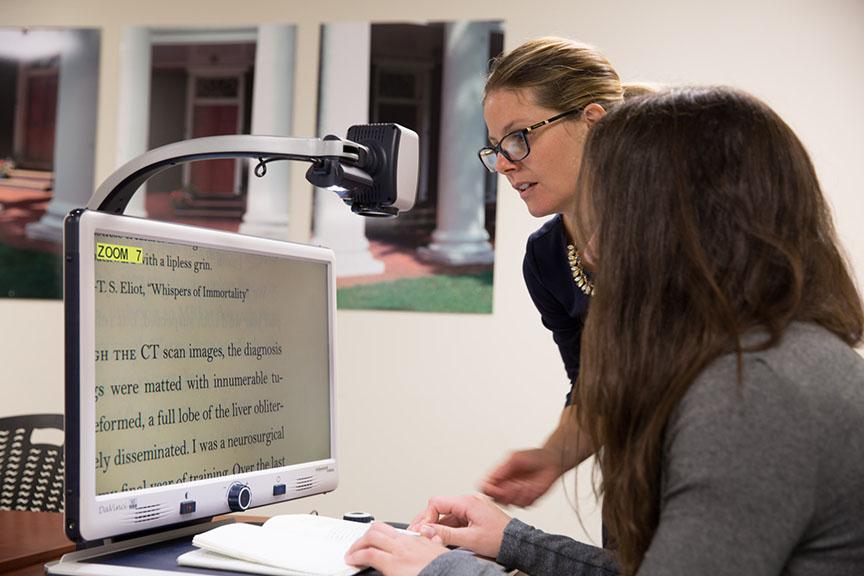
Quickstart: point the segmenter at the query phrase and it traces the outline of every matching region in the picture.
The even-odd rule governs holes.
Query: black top
[[[528,238],[523,265],[523,275],[530,295],[541,316],[542,324],[550,330],[563,360],[568,380],[573,384],[578,376],[579,368],[580,341],[589,299],[574,282],[567,257],[567,238],[560,213],[545,223]],[[567,396],[567,406],[572,403],[572,387]]]

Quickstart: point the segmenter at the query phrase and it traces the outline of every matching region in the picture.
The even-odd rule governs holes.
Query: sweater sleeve
[[[806,528],[813,511],[819,453],[807,402],[800,393],[762,361],[745,361],[743,385],[738,386],[734,359],[706,371],[691,387],[672,416],[667,427],[659,526],[638,572],[638,576],[710,574],[714,576],[755,575],[779,575]]]
[[[517,569],[533,576],[551,576],[565,574],[576,576],[618,576],[617,567],[607,552],[603,549],[578,542],[566,536],[548,534],[525,524],[514,518],[506,527],[496,564],[457,550],[438,557],[425,568],[418,576],[499,576],[507,570]]]
[[[506,573],[502,567],[492,562],[457,549],[437,557],[420,572],[418,576],[438,576],[442,575],[453,576],[501,576]]]
[[[498,559],[498,563],[535,576],[570,574],[576,576],[616,576],[619,572],[617,565],[609,552],[601,548],[582,543],[566,536],[549,534],[514,519],[506,527]]]

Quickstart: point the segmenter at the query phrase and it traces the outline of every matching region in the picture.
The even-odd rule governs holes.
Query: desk
[[[75,544],[66,538],[63,528],[63,514],[50,512],[0,511],[0,573],[27,576],[44,575],[44,563],[61,558],[63,554],[75,550]]]
[[[0,574],[7,576],[45,576],[44,563],[59,559],[62,555],[75,550],[75,544],[67,539],[63,527],[63,517],[62,513],[42,512],[0,511]],[[234,516],[227,515],[214,518],[214,520],[233,518],[237,521],[259,523],[265,521],[268,517],[238,515]],[[376,571],[369,571],[370,576],[380,574]]]
[[[7,576],[44,576],[44,563],[59,559],[62,555],[75,550],[75,544],[66,538],[63,526],[63,514],[51,512],[5,511],[0,511],[0,574]],[[235,516],[236,520],[248,522],[263,522],[267,517]],[[230,518],[226,515],[216,519]]]

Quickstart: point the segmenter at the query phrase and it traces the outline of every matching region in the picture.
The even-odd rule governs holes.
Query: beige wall
[[[600,46],[626,79],[676,83],[725,83],[740,86],[766,99],[797,130],[810,151],[834,210],[839,234],[864,286],[864,193],[864,109],[859,102],[864,90],[864,4],[858,0],[728,0],[724,2],[677,0],[584,2],[504,0],[467,3],[461,0],[418,3],[389,0],[359,2],[226,1],[182,2],[160,0],[138,3],[97,0],[70,2],[1,0],[2,25],[52,25],[101,27],[103,42],[98,135],[97,177],[100,181],[113,170],[119,38],[122,26],[236,26],[268,21],[295,22],[298,26],[298,77],[294,116],[296,135],[314,134],[318,23],[325,21],[352,20],[504,19],[508,47],[532,36],[551,34],[571,36]],[[336,493],[278,507],[277,511],[306,511],[312,506],[329,515],[363,508],[383,519],[408,519],[431,494],[469,492],[484,472],[510,448],[535,445],[553,425],[565,390],[563,372],[549,336],[541,326],[521,280],[521,258],[526,236],[538,225],[503,181],[499,196],[494,315],[470,316],[341,311],[338,320],[338,368],[342,481]],[[0,364],[3,372],[1,414],[62,408],[62,315],[60,302],[0,301]],[[521,517],[555,531],[584,534],[561,488]],[[378,365],[367,362],[363,349],[370,338],[393,352]],[[309,213],[310,198],[298,175],[292,205],[295,214]],[[596,539],[599,525],[593,507],[583,516],[590,535]],[[308,231],[301,221],[292,234],[300,240]]]

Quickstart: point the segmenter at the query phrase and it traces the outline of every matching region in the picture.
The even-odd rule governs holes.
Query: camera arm
[[[395,216],[401,210],[409,210],[414,204],[417,176],[417,135],[395,124],[351,127],[356,135],[358,129],[374,130],[371,139],[367,135],[366,145],[332,136],[310,139],[270,136],[239,135],[204,137],[165,145],[134,158],[112,173],[97,189],[86,205],[88,209],[122,215],[135,192],[151,177],[175,165],[199,160],[221,158],[245,158],[258,159],[255,176],[264,177],[267,162],[278,160],[306,161],[312,164],[306,175],[311,184],[335,191],[356,213],[368,216]]]

